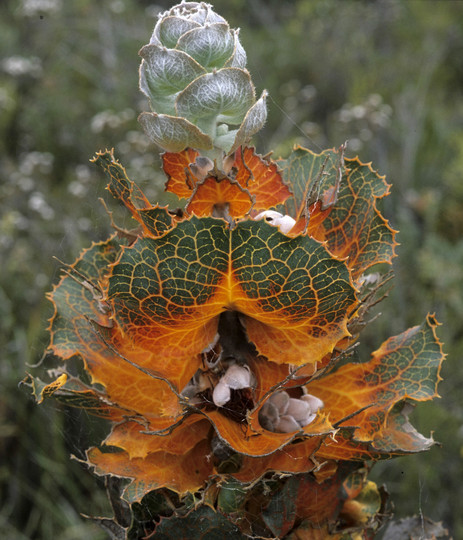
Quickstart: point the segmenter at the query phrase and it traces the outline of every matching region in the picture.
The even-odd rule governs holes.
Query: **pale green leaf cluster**
[[[266,92],[256,101],[254,85],[246,68],[246,54],[239,40],[238,31],[230,28],[226,20],[214,12],[209,4],[202,2],[184,2],[161,14],[153,32],[150,42],[141,49],[140,88],[149,99],[152,111],[142,113],[139,119],[146,133],[154,142],[167,151],[178,152],[189,146],[202,150],[230,153],[249,140],[264,124],[267,116],[266,103]]]

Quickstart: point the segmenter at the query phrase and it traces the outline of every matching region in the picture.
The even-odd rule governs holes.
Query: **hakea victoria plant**
[[[287,159],[275,161],[259,155],[248,141],[266,122],[265,92],[257,100],[237,32],[206,3],[185,2],[160,15],[149,44],[141,48],[140,86],[153,108],[139,119],[148,136],[161,148],[166,190],[187,201],[182,211],[151,204],[110,151],[99,152],[93,160],[107,173],[109,192],[126,207],[138,225],[133,231],[117,230],[108,240],[91,245],[66,271],[50,296],[55,308],[50,327],[50,354],[61,362],[51,371],[52,383],[31,377],[27,379],[39,402],[50,395],[108,420],[111,430],[101,445],[88,449],[86,463],[98,475],[106,475],[116,512],[114,519],[97,518],[114,538],[210,538],[373,538],[385,513],[385,492],[367,479],[368,468],[377,460],[424,450],[434,443],[414,430],[407,417],[415,402],[434,399],[443,355],[433,314],[421,324],[387,340],[370,357],[359,360],[352,353],[372,306],[380,300],[391,273],[373,273],[390,265],[396,243],[395,234],[378,209],[377,202],[388,194],[389,186],[368,163],[344,157],[344,147],[316,154],[297,146]]]

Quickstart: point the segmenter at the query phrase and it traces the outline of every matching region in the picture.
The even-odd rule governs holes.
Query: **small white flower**
[[[222,407],[230,400],[231,396],[231,390],[229,386],[225,383],[220,380],[215,387],[213,393],[212,397],[214,404],[218,407]]]
[[[293,417],[288,415],[283,415],[285,416],[280,417],[279,421],[275,425],[275,432],[284,433],[289,433],[301,430],[301,427],[297,421]]]
[[[247,366],[241,366],[237,364],[232,364],[221,378],[215,387],[212,396],[214,404],[218,407],[224,406],[231,399],[231,389],[237,390],[251,387],[254,382],[254,377]]]
[[[290,398],[286,412],[286,414],[292,416],[295,420],[299,422],[305,420],[311,412],[310,405],[305,401],[299,400],[301,399]]]
[[[278,391],[271,395],[267,403],[270,405],[271,404],[276,407],[280,415],[284,415],[287,409],[289,402],[289,395],[284,391]]]
[[[322,400],[310,394],[303,395],[300,399],[306,402],[310,405],[311,412],[314,413],[318,411],[319,409],[323,408],[324,404]]]
[[[278,391],[271,395],[265,403],[259,413],[259,420],[263,428],[273,432],[286,433],[297,431],[311,423],[316,417],[318,410],[324,406],[323,402],[318,398],[307,393],[299,398],[291,398],[286,391]]]
[[[290,231],[296,223],[294,219],[288,215],[284,215],[276,211],[268,210],[260,213],[253,219],[258,220],[264,218],[270,225],[278,227],[282,233],[286,233]]]
[[[226,372],[221,379],[221,381],[228,385],[232,389],[241,389],[250,387],[252,383],[252,374],[247,366],[241,366],[234,364],[228,368]]]

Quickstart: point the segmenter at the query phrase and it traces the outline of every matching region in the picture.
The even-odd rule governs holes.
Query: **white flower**
[[[221,378],[215,387],[212,396],[214,404],[218,407],[224,406],[231,399],[231,389],[237,390],[251,387],[254,381],[254,377],[247,366],[241,366],[237,364],[232,364]]]
[[[294,219],[288,215],[284,215],[276,211],[268,210],[260,213],[253,219],[258,220],[264,218],[270,225],[279,227],[279,228],[282,233],[286,233],[290,231],[296,223]]]
[[[323,402],[318,398],[309,394],[304,395],[299,398],[291,398],[286,391],[279,391],[271,395],[264,405],[259,413],[259,421],[264,428],[270,431],[282,433],[289,433],[297,431],[311,423],[315,418],[318,410],[323,407]]]

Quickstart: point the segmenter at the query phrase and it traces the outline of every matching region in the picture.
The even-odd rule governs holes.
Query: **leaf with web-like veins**
[[[108,398],[122,408],[151,417],[165,416],[166,420],[160,424],[156,419],[156,427],[160,429],[171,422],[182,410],[177,397],[168,383],[154,373],[152,378],[144,374],[127,360],[149,369],[154,365],[153,358],[156,352],[143,350],[133,346],[123,337],[119,329],[113,322],[110,307],[102,296],[110,266],[120,254],[120,247],[113,238],[105,242],[95,244],[83,253],[61,280],[50,295],[55,308],[50,327],[51,337],[50,350],[65,360],[75,356],[81,357],[93,383],[99,383],[105,387]],[[192,361],[173,379],[183,385],[182,374],[187,382],[197,369]]]
[[[216,333],[219,315],[226,310],[236,311],[243,315],[248,336],[260,353],[273,362],[300,365],[308,363],[313,365],[331,351],[339,340],[348,335],[347,320],[357,301],[348,271],[343,262],[334,259],[322,245],[308,237],[289,238],[264,222],[242,221],[232,231],[222,219],[200,218],[191,217],[157,240],[141,238],[130,248],[125,248],[119,260],[113,267],[108,288],[108,300],[114,311],[117,323],[135,345],[154,351],[165,360],[158,368],[163,373],[176,372],[211,343]]]
[[[202,440],[195,447],[181,454],[171,454],[163,451],[159,451],[148,454],[145,458],[135,458],[131,459],[128,453],[124,451],[118,452],[103,452],[97,448],[91,448],[87,453],[88,462],[94,469],[96,474],[103,475],[109,474],[133,479],[124,492],[124,499],[131,503],[140,501],[149,491],[166,487],[183,495],[189,492],[194,492],[203,487],[205,481],[213,472],[213,466],[211,461],[207,461],[204,457],[209,451],[210,447],[207,440]]]
[[[150,237],[156,237],[161,235],[172,227],[172,216],[168,213],[167,208],[151,205],[141,190],[135,183],[128,179],[125,169],[114,157],[113,151],[107,151],[98,153],[93,160],[97,164],[104,170],[109,180],[108,189],[116,199],[122,202],[131,213],[133,218],[138,221],[142,228],[144,234]]]
[[[340,427],[354,430],[353,441],[371,443],[374,449],[376,442],[385,451],[394,453],[401,449],[401,441],[405,446],[404,451],[415,451],[429,448],[428,439],[422,438],[421,446],[408,426],[405,417],[401,419],[396,410],[390,418],[389,416],[394,406],[403,400],[424,401],[438,396],[436,388],[440,378],[439,372],[444,357],[441,344],[436,335],[435,330],[437,323],[433,316],[429,315],[424,323],[387,340],[373,355],[369,362],[345,364],[332,372],[310,382],[306,386],[308,392],[322,399],[333,423]],[[319,454],[328,458],[340,456],[332,456],[329,451],[330,446],[337,448],[335,443],[326,444]]]
[[[303,148],[296,148],[288,159],[281,164],[285,181],[291,186],[294,194],[285,204],[286,212],[296,217],[297,224],[290,234],[297,234],[305,229],[310,236],[326,243],[329,250],[338,257],[347,259],[346,263],[352,271],[353,278],[357,279],[369,267],[382,262],[390,263],[395,254],[395,234],[377,208],[377,200],[387,195],[389,187],[384,178],[371,168],[370,164],[363,164],[357,158],[344,160],[339,152],[328,150],[320,154],[315,154]]]
[[[215,176],[208,171],[209,175],[204,179],[199,178],[191,167],[199,156],[198,152],[188,149],[178,153],[166,153],[162,156],[164,170],[168,177],[166,185],[166,190],[174,193],[181,198],[191,198],[187,210],[198,216],[212,216],[215,205],[228,206],[230,216],[237,218],[244,217],[251,209],[255,212],[269,209],[283,203],[292,193],[283,181],[276,164],[259,156],[252,147],[244,147],[235,152],[228,160],[234,159],[228,177],[222,174]]]

